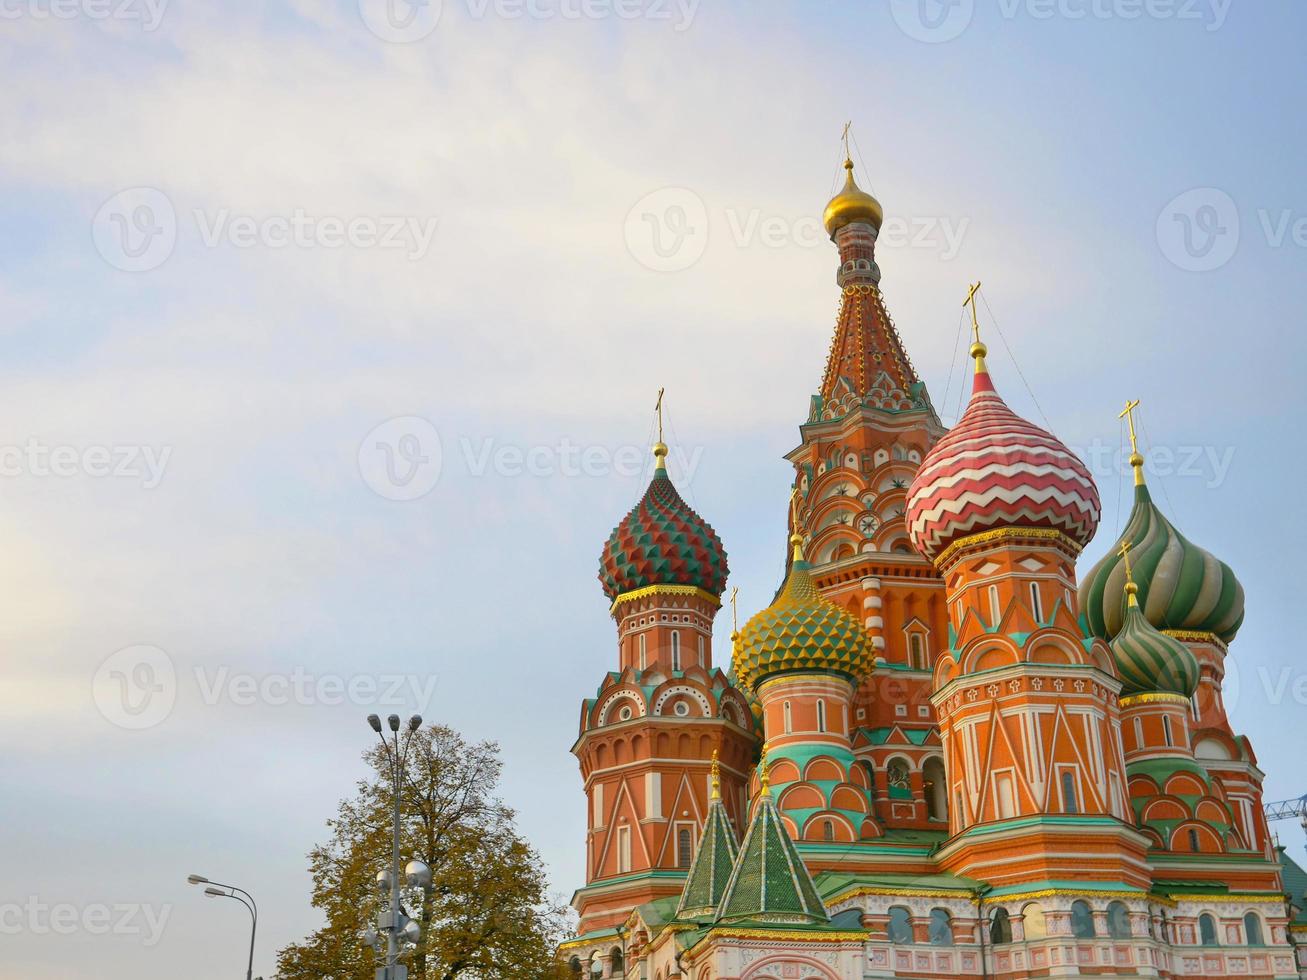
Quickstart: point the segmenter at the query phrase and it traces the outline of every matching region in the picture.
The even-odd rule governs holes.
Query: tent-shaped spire
[[[770,793],[765,752],[760,765],[761,795],[720,904],[718,919],[723,922],[747,921],[774,924],[821,924],[829,921],[829,917],[808,871],[787,832]]]
[[[677,912],[677,918],[712,917],[716,915],[738,852],[738,846],[721,798],[720,787],[720,771],[717,752],[714,751],[712,769],[712,792],[702,838],[693,860]]]

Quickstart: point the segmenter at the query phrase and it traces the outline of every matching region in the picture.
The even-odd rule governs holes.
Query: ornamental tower
[[[777,788],[776,808],[789,836],[796,840],[845,843],[881,836],[870,806],[870,783],[866,770],[856,764],[851,744],[852,700],[858,683],[872,671],[872,651],[861,626],[853,616],[819,595],[804,556],[801,535],[792,536],[793,555],[786,581],[773,603],[750,619],[739,635],[733,662],[736,682],[753,693],[761,704],[767,752],[766,776]]]
[[[1229,643],[1233,640],[1244,617],[1244,592],[1230,567],[1184,537],[1156,507],[1147,485],[1133,417],[1138,401],[1127,404],[1135,500],[1117,547],[1087,573],[1079,589],[1090,633],[1110,641],[1125,684],[1121,703],[1130,795],[1141,827],[1151,837],[1155,861],[1166,865],[1173,855],[1252,852],[1270,861],[1275,857],[1262,806],[1262,775],[1248,740],[1233,733],[1221,694]],[[1264,885],[1268,868],[1259,874],[1253,869],[1249,887]]]
[[[873,787],[873,816],[882,826],[941,830],[945,825],[934,711],[929,699],[932,661],[948,644],[948,622],[943,585],[931,565],[911,549],[904,519],[907,488],[927,451],[945,433],[886,308],[875,250],[884,215],[880,203],[856,184],[853,164],[846,151],[844,187],[825,207],[824,224],[840,255],[835,278],[841,292],[836,324],[822,380],[800,432],[801,444],[786,457],[794,464],[798,502],[789,523],[807,528],[808,575],[819,593],[861,623],[874,660],[885,668],[858,676],[848,721],[852,748]]]
[[[599,577],[618,631],[615,667],[582,706],[579,737],[573,748],[581,767],[588,803],[586,885],[573,896],[583,935],[618,927],[636,905],[681,893],[711,806],[710,768],[715,755],[720,754],[721,819],[743,826],[745,782],[754,757],[752,719],[747,702],[713,663],[712,628],[728,574],[727,557],[717,534],[678,494],[665,467],[669,448],[662,442],[660,393],[658,443],[654,446],[655,472],[645,495],[612,532],[601,554]]]
[[[936,664],[933,701],[939,713],[949,792],[951,838],[937,854],[943,868],[1000,886],[1036,886],[1071,879],[1121,883],[1146,891],[1145,840],[1129,827],[1117,697],[1120,690],[1107,644],[1085,638],[1074,601],[1075,559],[1096,530],[1100,512],[1098,492],[1086,468],[1058,439],[1014,414],[998,394],[989,375],[975,317],[975,285],[969,295],[976,338],[971,351],[975,364],[972,398],[960,422],[929,453],[909,491],[908,523],[914,546],[938,568],[947,588],[953,642]]]

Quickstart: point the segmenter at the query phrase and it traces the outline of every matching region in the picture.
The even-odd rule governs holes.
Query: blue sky
[[[8,809],[1,902],[22,927],[0,944],[5,969],[31,977],[229,975],[246,927],[235,904],[207,902],[183,880],[192,870],[249,888],[264,909],[256,971],[271,974],[274,950],[316,926],[304,856],[359,773],[369,711],[413,710],[503,745],[505,792],[563,894],[581,883],[585,810],[572,745],[580,702],[615,662],[614,632],[595,575],[600,543],[642,491],[654,392],[667,386],[676,483],[725,540],[744,615],[766,603],[781,572],[788,452],[820,376],[836,310],[833,249],[812,225],[839,175],[839,127],[853,118],[860,178],[883,200],[891,228],[879,250],[886,301],[942,414],[954,414],[962,378],[954,351],[966,282],[979,278],[1002,337],[990,335],[991,369],[1011,405],[1085,451],[1119,449],[1121,403],[1140,397],[1149,445],[1174,459],[1152,475],[1154,493],[1178,527],[1234,566],[1248,592],[1248,620],[1231,653],[1240,681],[1232,716],[1258,749],[1270,800],[1307,793],[1298,754],[1307,684],[1297,645],[1301,388],[1307,197],[1301,186],[1304,11],[1300,4],[1003,0],[853,4],[642,3],[588,7],[453,0],[417,12],[422,38],[390,41],[379,4],[128,4],[107,20],[86,0],[57,20],[39,0],[14,0],[0,17],[0,406],[3,665],[0,774]],[[1106,511],[1084,569],[1116,538],[1130,488],[1107,462],[1095,469]],[[669,255],[652,250],[645,214],[692,231]],[[340,704],[334,683],[401,683],[398,705],[358,688]],[[165,693],[132,716],[119,695],[137,681]],[[135,918],[106,933],[87,912],[101,906]],[[55,932],[43,907],[71,907],[72,927]],[[1302,831],[1286,822],[1282,838],[1300,850]]]

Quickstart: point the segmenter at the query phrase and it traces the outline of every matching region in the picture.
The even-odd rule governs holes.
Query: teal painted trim
[[[918,855],[926,858],[936,849],[937,842],[922,844],[877,844],[866,842],[844,843],[806,842],[795,842],[800,854],[825,855],[847,855],[855,851],[860,854],[890,855],[900,857],[907,855]]]
[[[1030,817],[1016,818],[973,826],[960,834],[956,839],[987,836],[1035,826],[1081,826],[1125,827],[1133,830],[1114,817],[1077,814],[1046,814]]]
[[[1122,883],[1087,881],[1045,880],[1037,882],[1030,882],[994,888],[985,895],[986,901],[993,899],[1000,899],[1007,895],[1054,889],[1066,891],[1079,891],[1109,894],[1138,892],[1140,889]]]

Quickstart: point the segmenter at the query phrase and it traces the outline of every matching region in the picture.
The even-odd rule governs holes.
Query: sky
[[[1301,283],[1307,252],[1307,195],[1301,183],[1304,7],[1289,0],[892,0],[863,4],[650,0],[388,0],[227,4],[202,0],[0,0],[0,788],[0,974],[40,978],[230,976],[245,968],[246,912],[185,884],[190,872],[247,888],[262,909],[254,973],[272,976],[276,950],[316,928],[306,856],[363,769],[368,713],[415,712],[503,748],[503,792],[563,897],[583,882],[584,800],[572,746],[581,704],[616,662],[615,633],[596,576],[600,545],[645,487],[655,392],[666,386],[673,480],[724,539],[744,616],[767,603],[782,571],[787,463],[823,367],[836,312],[835,255],[817,220],[841,173],[840,128],[851,119],[859,178],[887,209],[878,255],[887,303],[946,423],[959,413],[959,309],[969,281],[982,280],[991,371],[1010,404],[1088,457],[1104,501],[1102,528],[1080,563],[1083,571],[1114,542],[1130,503],[1117,412],[1138,397],[1155,497],[1180,530],[1233,566],[1248,591],[1247,620],[1230,653],[1232,719],[1257,749],[1269,801],[1307,794],[1300,752],[1307,674],[1298,646],[1304,354]],[[1304,834],[1291,820],[1276,827],[1300,860]]]

